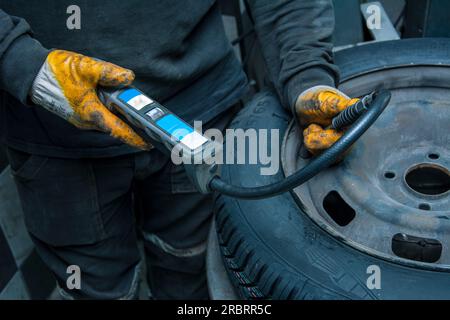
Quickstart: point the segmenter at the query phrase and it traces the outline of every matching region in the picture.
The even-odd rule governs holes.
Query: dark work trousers
[[[208,299],[205,268],[206,240],[212,217],[212,197],[197,193],[181,166],[174,165],[169,157],[156,150],[112,158],[90,159],[71,159],[51,158],[24,153],[10,148],[8,152],[11,167],[18,189],[28,230],[42,259],[55,275],[62,297],[72,299],[137,299],[141,259],[137,243],[137,230],[141,232],[144,243],[150,291],[155,299]],[[206,126],[223,130],[232,118],[237,108],[233,108]],[[80,269],[80,290],[72,278],[74,268]]]

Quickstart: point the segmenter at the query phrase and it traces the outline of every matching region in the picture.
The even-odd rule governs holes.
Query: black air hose
[[[322,171],[330,166],[362,136],[378,118],[385,109],[389,103],[391,98],[391,93],[386,90],[381,90],[373,94],[373,100],[370,107],[346,132],[334,145],[320,155],[299,171],[281,181],[266,186],[252,187],[244,187],[229,185],[218,177],[214,178],[210,183],[211,190],[216,191],[225,195],[237,198],[256,199],[267,198],[275,196],[288,191],[308,181]]]

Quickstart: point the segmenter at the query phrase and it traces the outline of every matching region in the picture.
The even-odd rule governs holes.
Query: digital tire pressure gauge
[[[191,126],[160,104],[133,87],[127,87],[122,89],[113,89],[103,88],[99,90],[98,94],[103,103],[111,110],[116,111],[123,115],[126,119],[138,133],[144,132],[143,137],[159,150],[164,153],[170,155],[174,152],[178,152],[181,156],[187,171],[192,181],[200,191],[206,193],[210,192],[207,187],[211,179],[217,176],[217,166],[210,159],[221,150],[222,145],[215,142],[209,139],[198,132]]]

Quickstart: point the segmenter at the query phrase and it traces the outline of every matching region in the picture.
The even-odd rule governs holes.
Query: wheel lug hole
[[[418,207],[420,210],[429,211],[431,210],[431,208],[430,204],[426,203],[420,203]]]
[[[428,153],[428,158],[431,160],[438,160],[440,157],[441,156],[437,153],[430,153],[429,155]]]
[[[390,171],[386,171],[388,172],[385,172],[384,176],[386,179],[390,179],[391,180],[395,178],[396,176],[395,172]]]

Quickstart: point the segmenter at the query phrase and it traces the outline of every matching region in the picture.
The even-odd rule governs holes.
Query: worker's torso
[[[242,89],[245,81],[224,32],[220,14],[215,0],[125,0],[106,0],[102,1],[82,0],[0,0],[0,8],[11,15],[22,17],[30,24],[36,38],[46,47],[70,50],[118,64],[135,71],[137,78],[136,85],[149,95],[165,103],[176,112],[190,120],[211,118],[213,114],[207,114],[218,103],[223,101],[237,89]],[[47,121],[48,130],[65,127],[54,119],[44,116],[43,121]],[[75,147],[83,148],[84,142]],[[58,142],[64,147],[64,141]]]

